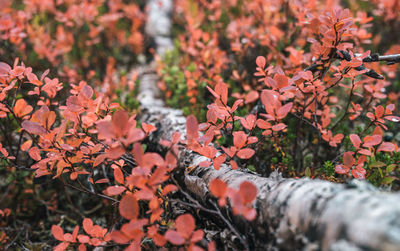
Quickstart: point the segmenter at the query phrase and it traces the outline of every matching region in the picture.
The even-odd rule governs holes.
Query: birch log
[[[237,188],[244,181],[251,181],[258,187],[258,195],[254,206],[259,214],[254,222],[247,222],[260,240],[266,240],[272,235],[277,246],[284,250],[293,250],[297,249],[312,250],[400,250],[400,194],[381,191],[365,182],[356,180],[348,184],[340,184],[319,180],[311,180],[307,178],[297,179],[286,179],[275,173],[268,178],[260,177],[254,174],[236,171],[225,165],[218,171],[212,167],[204,168],[197,167],[193,173],[184,176],[181,186],[201,200],[205,201],[210,198],[208,184],[212,179],[219,178],[225,181],[229,186]],[[147,72],[140,76],[140,89],[138,98],[141,104],[141,121],[155,125],[159,130],[150,136],[150,141],[156,146],[161,139],[170,139],[173,132],[178,131],[185,136],[185,124],[186,120],[181,111],[165,107],[164,103],[160,98],[156,83],[158,78],[156,74]],[[147,25],[147,32],[155,38],[158,52],[163,53],[173,44],[169,38],[171,1],[161,0],[162,4],[156,4],[159,0],[150,0],[150,13]],[[178,161],[180,167],[196,166],[205,158],[184,148],[180,153]]]

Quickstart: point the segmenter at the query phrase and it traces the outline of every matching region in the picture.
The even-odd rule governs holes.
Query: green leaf
[[[387,166],[386,169],[386,173],[390,173],[391,172],[396,168],[396,164],[391,164]]]
[[[311,170],[308,166],[305,170],[305,176],[307,177],[311,177]]]
[[[368,165],[373,168],[377,168],[386,166],[386,164],[380,161],[377,161]]]
[[[398,180],[397,179],[396,177],[388,176],[389,177],[385,177],[382,181],[381,183],[385,185],[388,185],[391,184],[394,180]]]

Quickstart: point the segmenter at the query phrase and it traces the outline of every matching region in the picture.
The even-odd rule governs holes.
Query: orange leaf
[[[22,151],[26,151],[30,148],[32,144],[32,140],[28,140],[21,145],[21,149]]]
[[[16,102],[13,110],[16,116],[21,118],[22,117],[28,114],[33,110],[32,106],[28,105],[26,101],[23,99],[18,99]]]
[[[32,147],[29,151],[29,156],[33,159],[37,161],[41,160],[40,151],[37,147]]]
[[[162,191],[162,196],[164,196],[171,192],[175,191],[179,190],[178,189],[175,185],[169,184],[165,186]]]

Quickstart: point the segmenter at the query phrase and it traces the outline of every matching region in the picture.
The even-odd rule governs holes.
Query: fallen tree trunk
[[[202,168],[198,167],[192,172],[181,177],[181,186],[206,205],[210,198],[208,187],[209,182],[213,179],[218,178],[224,181],[230,186],[236,188],[244,181],[251,181],[258,187],[258,195],[254,206],[257,211],[257,218],[252,222],[247,222],[238,216],[235,223],[249,225],[256,236],[260,239],[260,243],[265,243],[272,235],[277,248],[288,250],[300,249],[307,250],[400,250],[400,194],[380,191],[364,181],[356,180],[348,184],[340,184],[319,180],[311,180],[307,178],[297,179],[286,179],[275,173],[268,178],[260,177],[254,174],[232,170],[228,165],[222,165],[220,170],[216,170],[212,167]],[[147,72],[140,75],[140,89],[138,98],[141,104],[141,121],[155,125],[159,130],[150,136],[150,141],[156,146],[161,139],[170,139],[175,130],[185,135],[185,124],[186,120],[181,111],[165,107],[156,84],[158,78],[155,73]],[[182,149],[178,157],[178,165],[183,169],[189,166],[195,167],[205,158],[187,149]],[[149,18],[147,31],[159,25],[159,20],[168,20],[163,18],[168,16],[171,8],[170,1],[164,0],[163,4],[155,5],[151,8],[158,8],[158,14]],[[168,39],[168,31],[153,31],[152,35],[155,39],[158,51],[163,52],[173,44]],[[158,150],[163,151],[162,147],[158,145]],[[264,249],[258,245],[254,248]]]
[[[318,250],[400,250],[400,194],[380,191],[364,181],[355,180],[349,184],[340,184],[319,180],[311,180],[307,178],[297,179],[287,179],[280,177],[277,173],[268,178],[263,178],[253,174],[233,170],[228,166],[224,165],[217,171],[213,167],[203,168],[199,167],[183,178],[186,189],[204,201],[210,198],[207,187],[211,179],[220,178],[230,186],[237,188],[244,181],[251,181],[257,186],[258,190],[257,200],[254,204],[258,214],[257,218],[252,224],[258,237],[273,235],[276,239],[277,244],[280,248],[291,249],[300,246]],[[141,89],[141,96],[145,98],[142,103],[141,121],[156,125],[159,131],[150,138],[152,143],[157,144],[162,139],[170,139],[173,132],[177,131],[185,135],[185,119],[181,111],[165,107],[162,101],[153,95],[155,89],[151,87],[157,79],[156,75],[142,75],[141,86],[148,86]],[[180,167],[197,166],[205,158],[184,148],[180,153],[178,162]]]

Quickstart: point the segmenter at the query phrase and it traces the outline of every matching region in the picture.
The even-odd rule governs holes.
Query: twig
[[[247,241],[243,238],[239,232],[225,217],[222,213],[219,208],[214,202],[210,201],[210,203],[217,209],[215,210],[217,211],[204,208],[200,203],[189,194],[184,191],[179,185],[175,178],[172,175],[171,178],[177,186],[180,192],[185,195],[186,198],[195,204],[196,205],[190,205],[192,204],[183,202],[182,204],[193,207],[194,206],[195,206],[199,209],[203,210],[210,213],[218,215],[225,223],[229,228],[239,239],[242,244],[245,248],[246,250],[250,250]]]

